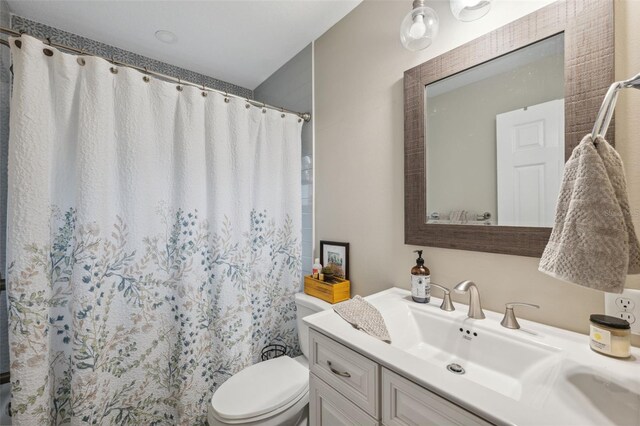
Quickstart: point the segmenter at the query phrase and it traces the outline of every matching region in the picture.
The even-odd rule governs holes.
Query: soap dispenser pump
[[[430,271],[424,264],[424,260],[422,257],[422,250],[413,251],[419,255],[416,261],[416,265],[411,270],[411,292],[413,300],[418,303],[428,303],[430,300]]]

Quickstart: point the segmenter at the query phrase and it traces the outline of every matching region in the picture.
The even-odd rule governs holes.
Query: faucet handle
[[[514,312],[514,306],[524,306],[536,308],[540,308],[539,305],[521,302],[511,302],[505,304],[505,308],[506,307],[504,316],[501,322],[501,325],[506,328],[513,329],[519,329],[520,327]]]
[[[446,311],[454,311],[455,309],[451,300],[450,291],[449,289],[443,286],[434,283],[430,283],[430,286],[435,287],[439,289],[443,292],[444,296],[443,297],[442,304],[440,305],[440,309]]]

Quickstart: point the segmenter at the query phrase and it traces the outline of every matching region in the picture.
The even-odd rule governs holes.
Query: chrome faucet
[[[470,297],[469,304],[468,317],[475,319],[484,319],[485,317],[481,305],[479,292],[477,287],[475,283],[469,280],[465,280],[454,287],[454,291],[460,293],[464,293],[469,292]]]

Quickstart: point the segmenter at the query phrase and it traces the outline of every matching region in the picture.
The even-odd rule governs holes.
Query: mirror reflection
[[[425,100],[426,130],[427,222],[433,224],[452,224],[549,227],[553,225],[555,207],[564,165],[564,35],[560,34],[426,86]]]

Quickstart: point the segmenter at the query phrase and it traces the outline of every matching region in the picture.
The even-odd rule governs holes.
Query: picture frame
[[[345,271],[343,276],[338,275],[338,276],[347,280],[349,279],[349,243],[330,241],[324,241],[320,240],[320,262],[324,267],[329,266],[330,263]]]

